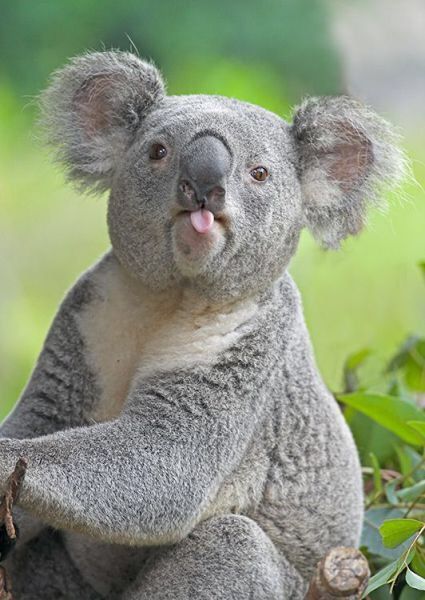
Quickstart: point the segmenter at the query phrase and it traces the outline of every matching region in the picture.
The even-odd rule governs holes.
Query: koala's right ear
[[[68,178],[74,181],[82,188],[97,192],[107,190],[110,186],[117,159],[131,142],[144,117],[161,101],[165,94],[164,84],[160,74],[154,66],[127,52],[113,51],[91,53],[72,59],[68,65],[54,73],[49,87],[41,96],[41,123],[46,131],[47,143],[57,150],[58,161],[65,165]]]

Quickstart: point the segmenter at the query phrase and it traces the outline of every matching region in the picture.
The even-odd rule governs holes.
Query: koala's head
[[[361,230],[365,220],[366,201],[376,196],[376,190],[397,180],[401,173],[402,159],[387,123],[349,97],[307,99],[295,112],[293,122],[289,123],[265,109],[225,97],[200,95],[167,97],[161,76],[154,66],[129,53],[105,52],[90,54],[77,58],[53,76],[52,83],[42,97],[43,118],[50,142],[56,147],[59,160],[65,164],[69,178],[90,191],[110,190],[108,216],[109,231],[114,253],[128,271],[153,289],[166,289],[175,285],[191,286],[212,298],[239,297],[265,289],[282,273],[295,251],[301,230],[307,226],[324,246],[337,246],[342,239]]]

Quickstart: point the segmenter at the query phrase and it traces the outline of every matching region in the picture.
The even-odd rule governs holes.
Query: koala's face
[[[175,283],[192,285],[212,294],[240,295],[265,286],[281,273],[294,251],[303,222],[299,182],[297,177],[294,144],[287,125],[278,117],[261,108],[221,97],[201,96],[166,97],[158,108],[148,115],[130,147],[122,156],[112,182],[108,218],[111,240],[117,256],[128,269],[149,284],[161,289]]]
[[[348,235],[359,233],[364,221],[366,198],[372,197],[376,188],[397,181],[402,173],[402,155],[394,144],[388,124],[354,100],[346,97],[308,99],[297,109],[292,125],[262,108],[218,96],[166,96],[160,74],[153,66],[128,53],[104,51],[77,58],[56,74],[42,99],[43,114],[50,142],[58,148],[57,157],[65,164],[69,176],[83,187],[97,191],[110,190],[108,218],[110,236],[115,254],[127,271],[153,289],[166,289],[172,286],[191,286],[210,298],[223,299],[252,294],[269,286],[281,273],[294,253],[301,229],[306,225],[325,246],[335,246]]]

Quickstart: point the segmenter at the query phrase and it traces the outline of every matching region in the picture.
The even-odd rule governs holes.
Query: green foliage
[[[413,557],[411,552],[405,557],[401,557],[395,561],[390,563],[373,576],[371,578],[368,586],[363,596],[363,597],[367,597],[370,593],[387,583],[391,583],[401,570],[410,563]]]
[[[398,371],[402,368],[404,383],[412,390],[420,392],[425,392],[425,339],[415,336],[410,336],[400,350],[391,361],[388,368],[389,372],[394,372]]]
[[[406,423],[420,433],[423,437],[425,440],[425,423],[422,421],[408,421],[408,423]]]
[[[161,66],[170,82],[169,89],[173,93],[202,91],[202,86],[217,63],[245,64],[260,89],[264,74],[272,73],[275,81],[284,83],[290,91],[291,101],[296,101],[301,94],[335,93],[341,90],[343,85],[338,57],[329,36],[329,22],[326,5],[320,0],[268,0],[262,6],[252,0],[214,0],[186,0],[184,4],[170,0],[128,0],[124,3],[118,3],[113,0],[70,0],[34,2],[30,0],[3,3],[0,24],[0,52],[3,76],[24,94],[34,94],[44,85],[48,75],[69,57],[89,49],[101,49],[105,47],[120,47],[127,50],[134,44],[142,56],[150,57]],[[226,84],[218,81],[218,91],[227,92]]]
[[[423,409],[425,370],[425,338],[418,336],[409,336],[374,381],[380,392],[369,390],[362,377],[361,372],[365,362],[373,357],[369,351],[360,351],[347,359],[343,372],[343,377],[346,393],[337,395],[338,400],[345,406],[345,416],[350,425],[362,414],[364,429],[353,427],[357,443],[362,445],[370,427],[382,434],[380,441],[388,444],[386,448],[381,448],[381,458],[372,452],[362,458],[364,464],[371,464],[363,469],[365,477],[366,510],[361,543],[363,550],[369,559],[373,575],[364,596],[370,595],[374,600],[397,597],[401,600],[418,600],[425,589],[425,413]]]
[[[364,393],[355,393],[347,395],[339,395],[338,400],[361,412],[397,435],[404,441],[414,445],[420,445],[423,440],[422,436],[415,431],[408,423],[410,421],[425,419],[424,413],[411,404],[401,399],[389,395]]]
[[[423,600],[423,594],[419,591],[407,586],[405,586],[402,591],[400,595],[399,600]],[[388,595],[387,598],[389,597]]]

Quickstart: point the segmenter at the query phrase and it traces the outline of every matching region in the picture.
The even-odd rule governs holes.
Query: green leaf
[[[400,467],[401,474],[405,476],[411,472],[412,468],[412,459],[406,450],[406,446],[397,445],[395,449]]]
[[[407,566],[406,575],[406,581],[409,586],[415,589],[420,590],[425,590],[425,579],[412,571]]]
[[[417,336],[411,336],[406,341],[392,360],[388,367],[388,372],[393,372],[400,371],[408,388],[417,392],[425,391],[425,339]]]
[[[405,585],[399,597],[399,600],[423,600],[423,594],[419,591],[412,588],[407,585]],[[389,600],[393,600],[394,596],[389,596]]]
[[[394,548],[409,539],[415,532],[420,531],[425,524],[415,519],[392,519],[384,522],[379,528],[382,539],[385,546],[390,548]]]
[[[365,514],[361,539],[361,546],[367,548],[368,553],[384,558],[391,561],[398,559],[402,553],[409,547],[409,543],[406,542],[395,549],[391,549],[384,546],[382,540],[379,529],[380,525],[388,519],[398,519],[403,517],[405,511],[395,508],[379,507],[375,507],[367,510]]]
[[[389,582],[394,575],[403,567],[405,561],[408,566],[415,555],[415,549],[411,549],[406,558],[403,562],[403,556],[401,556],[395,561],[391,563],[376,573],[372,576],[366,589],[362,596],[362,599],[367,597],[371,592],[375,590]]]
[[[345,362],[343,371],[345,391],[350,392],[354,391],[359,387],[358,368],[364,363],[366,359],[371,353],[369,349],[363,349],[358,352],[349,355]]]
[[[416,397],[415,395],[400,378],[396,378],[398,379],[394,380],[387,390],[383,392],[391,396],[397,397],[402,400],[411,404],[416,405]]]
[[[371,354],[371,349],[365,348],[348,356],[345,363],[345,368],[352,370],[357,368],[362,365],[367,357]]]
[[[384,488],[385,494],[389,503],[393,505],[397,505],[399,502],[399,500],[396,494],[396,487],[398,486],[399,482],[396,478],[386,484]]]
[[[419,550],[415,555],[412,561],[412,568],[415,572],[423,577],[425,577],[425,560]]]
[[[417,346],[412,351],[408,361],[405,366],[404,375],[405,382],[410,389],[420,392],[425,391],[425,340],[418,340]]]
[[[372,600],[394,600],[394,597],[390,593],[390,589],[388,585],[384,585],[376,590],[369,594],[369,598]],[[407,586],[406,586],[408,590],[412,589]]]
[[[387,370],[390,372],[396,371],[401,368],[404,367],[409,358],[411,352],[416,346],[416,345],[420,339],[419,336],[414,335],[409,337],[402,345],[399,350],[389,363]]]
[[[413,428],[420,433],[423,437],[425,440],[425,422],[419,421],[408,421],[407,424],[411,427]]]
[[[358,410],[397,435],[409,444],[418,445],[423,445],[423,439],[420,434],[407,424],[408,421],[425,421],[425,414],[418,408],[395,397],[382,394],[355,393],[351,394],[338,395],[338,400]]]
[[[354,436],[362,464],[367,464],[369,457],[369,453],[373,452],[377,458],[380,464],[389,464],[394,462],[394,449],[396,445],[400,443],[399,438],[393,433],[380,425],[365,415],[351,407],[347,406],[344,415]]]
[[[400,500],[409,502],[418,499],[425,491],[425,480],[424,480],[410,487],[405,488],[397,492],[397,495]]]
[[[413,447],[409,446],[404,446],[404,450],[409,456],[411,460],[412,464],[412,468],[416,469],[412,475],[412,479],[417,482],[419,482],[425,479],[425,468],[424,459]]]
[[[370,578],[369,583],[362,597],[362,598],[366,598],[371,592],[384,585],[385,585],[396,572],[400,565],[400,560],[396,560],[385,567],[379,571],[374,575]]]

